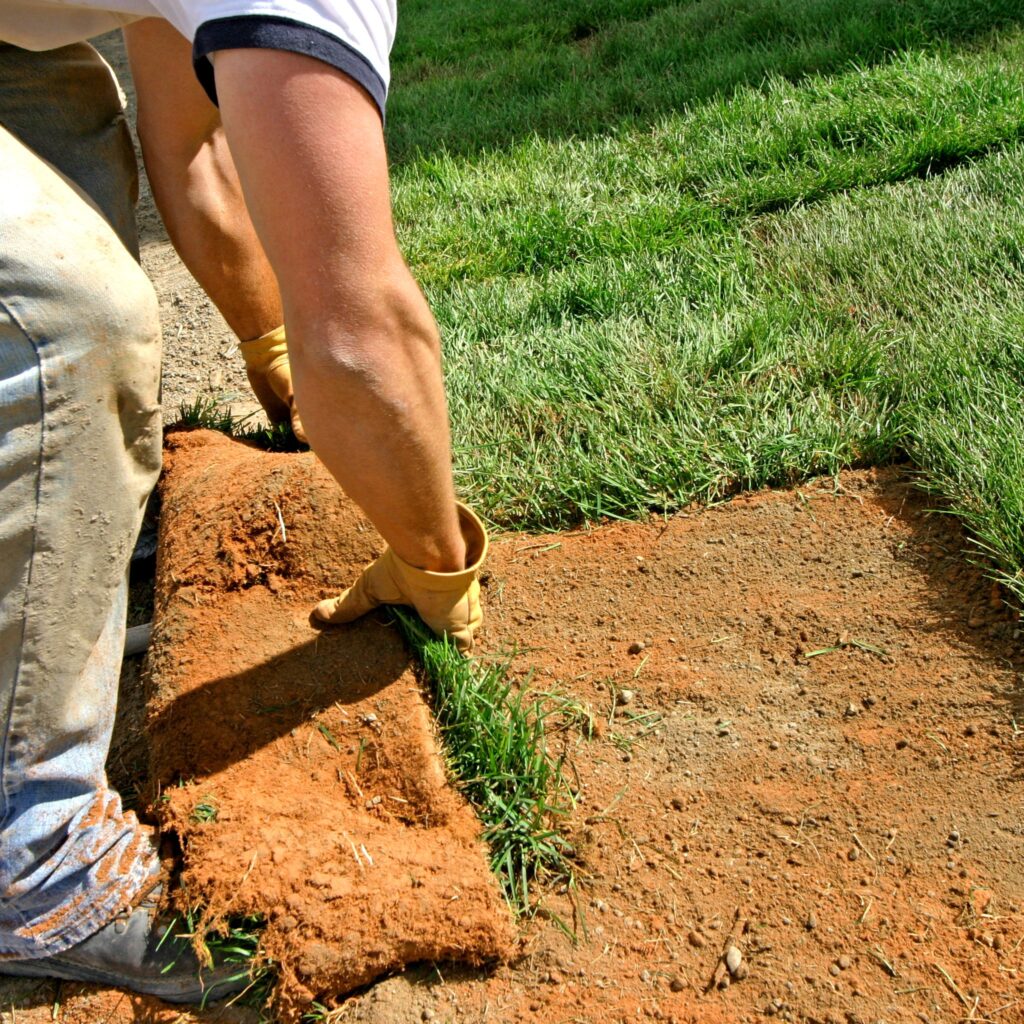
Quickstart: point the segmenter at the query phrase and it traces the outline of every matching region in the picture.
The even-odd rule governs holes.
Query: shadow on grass
[[[661,116],[776,76],[789,79],[873,64],[901,51],[930,51],[977,44],[993,32],[1024,23],[1021,5],[1004,0],[911,0],[907,2],[834,0],[709,0],[679,4],[656,0],[572,0],[564,4],[482,3],[477,0],[424,0],[404,7],[393,57],[394,84],[389,101],[388,138],[392,161],[398,164],[439,151],[462,155],[508,146],[527,135],[555,138],[605,133],[619,126],[652,122]]]

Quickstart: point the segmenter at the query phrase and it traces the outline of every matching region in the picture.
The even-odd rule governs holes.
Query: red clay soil
[[[964,562],[964,540],[951,517],[931,513],[905,473],[850,473],[789,491],[756,494],[701,513],[562,536],[506,537],[493,545],[487,587],[487,649],[520,651],[512,664],[533,689],[562,692],[579,706],[554,745],[566,751],[578,803],[568,822],[576,853],[577,893],[547,891],[521,961],[489,975],[409,973],[348,1001],[345,1021],[571,1021],[598,1024],[649,1019],[707,1024],[776,1020],[838,1024],[937,1024],[965,1019],[1019,1024],[1024,1018],[1024,694],[1018,623],[989,582]],[[719,967],[730,941],[743,957],[736,979]],[[577,933],[574,945],[553,922],[556,916]]]
[[[262,948],[281,968],[277,1010],[286,1021],[298,1018],[314,998],[324,1002],[411,962],[449,960],[482,965],[507,953],[512,936],[511,921],[479,839],[479,823],[466,801],[447,783],[426,698],[396,632],[369,619],[350,629],[318,632],[308,620],[313,602],[355,576],[380,549],[380,540],[313,455],[270,455],[208,431],[169,436],[163,481],[149,721],[159,820],[182,842],[184,898],[205,908],[205,923],[215,926],[232,914],[266,917]]]
[[[655,1020],[710,1024],[779,1020],[824,1024],[945,1024],[956,1021],[1024,1023],[1024,687],[1019,623],[997,592],[963,557],[964,539],[952,517],[932,513],[906,472],[855,473],[644,524],[615,524],[567,535],[496,537],[485,579],[486,652],[516,651],[511,669],[525,686],[572,702],[549,720],[553,753],[563,754],[576,801],[565,822],[574,850],[575,888],[555,878],[536,888],[539,912],[523,930],[520,957],[492,971],[427,965],[387,978],[342,1002],[331,1022],[612,1022]],[[323,848],[326,804],[376,859],[376,828],[394,825],[334,780],[364,739],[361,791],[415,801],[426,756],[405,746],[392,709],[374,709],[382,735],[361,723],[348,695],[359,686],[390,702],[415,687],[392,631],[373,622],[323,633],[311,646],[305,617],[310,599],[339,585],[379,544],[342,505],[305,456],[252,456],[240,447],[188,436],[175,441],[172,464],[200,443],[193,472],[211,484],[204,509],[176,509],[175,576],[176,635],[200,630],[179,678],[208,678],[211,685],[177,701],[189,729],[166,707],[156,706],[157,762],[200,781],[170,794],[174,820],[188,836],[189,884],[218,897],[221,913],[250,907],[267,893],[273,923],[290,916],[303,923],[274,937],[292,979],[304,968],[291,936],[319,927],[319,919],[277,910],[276,886],[294,883],[302,915],[321,906],[330,920],[354,922],[350,938],[328,948],[359,956],[354,932],[364,926],[354,860]],[[396,893],[387,911],[419,937],[421,911],[439,931],[472,887],[480,920],[494,922],[493,891],[473,873],[481,862],[466,828],[465,867],[452,861],[427,907],[418,888]],[[304,772],[305,790],[281,800],[254,761],[269,750],[282,780]],[[220,808],[212,826],[190,823],[189,810],[208,798]],[[333,652],[338,681],[316,670],[317,647]],[[430,832],[408,817],[399,824],[421,850]],[[232,837],[233,862],[201,863],[221,850],[220,830]],[[742,955],[735,976],[721,967],[729,943]],[[353,887],[337,900],[316,901],[341,881]],[[289,540],[275,537],[276,508],[281,507]],[[175,679],[167,647],[157,676]],[[444,883],[458,887],[463,898],[446,906]],[[340,745],[338,752],[315,727],[322,721]],[[162,1018],[124,1015],[124,1003],[111,1022]],[[306,841],[327,863],[305,861]],[[270,661],[266,643],[290,643]]]

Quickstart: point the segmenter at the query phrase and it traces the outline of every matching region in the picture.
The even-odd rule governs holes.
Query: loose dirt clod
[[[735,946],[730,945],[726,950],[725,955],[725,963],[729,973],[735,976],[743,962],[742,954],[740,950]]]

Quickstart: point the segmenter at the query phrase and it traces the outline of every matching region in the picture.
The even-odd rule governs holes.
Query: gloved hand
[[[282,326],[262,336],[239,344],[245,363],[250,385],[272,424],[290,421],[294,435],[301,443],[308,443],[294,399],[285,330]]]
[[[462,504],[457,503],[460,528],[466,543],[466,570],[448,573],[431,572],[411,566],[388,549],[364,571],[354,585],[337,597],[321,601],[314,610],[315,617],[328,623],[346,623],[354,620],[382,604],[410,605],[436,634],[449,636],[465,655],[472,649],[474,635],[482,621],[477,573],[486,556],[488,541],[485,529],[475,514]]]

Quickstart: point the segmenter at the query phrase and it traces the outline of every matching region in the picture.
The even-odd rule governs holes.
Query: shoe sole
[[[211,981],[208,985],[185,989],[180,984],[148,978],[135,979],[60,959],[55,955],[38,964],[30,960],[0,961],[0,975],[11,977],[40,978],[88,983],[128,989],[141,994],[153,996],[167,1002],[197,1005],[221,1000],[244,989],[249,982],[247,973],[240,965],[240,974]]]

